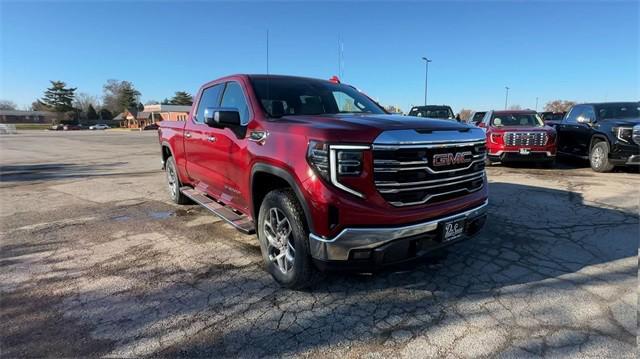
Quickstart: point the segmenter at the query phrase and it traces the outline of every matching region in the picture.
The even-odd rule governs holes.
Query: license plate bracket
[[[465,231],[466,225],[466,217],[459,217],[442,223],[441,232],[441,236],[442,242],[447,242],[452,241],[459,238],[463,236]]]

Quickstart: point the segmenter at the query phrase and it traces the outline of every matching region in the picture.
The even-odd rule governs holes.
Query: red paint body
[[[547,153],[551,156],[556,156],[556,143],[557,137],[555,129],[547,125],[540,127],[518,126],[495,126],[486,121],[478,125],[486,129],[486,139],[487,153],[490,158],[499,156],[503,153],[519,154],[520,150],[526,149],[533,153]],[[535,133],[543,132],[547,134],[548,138],[546,144],[537,146],[535,145],[509,145],[505,144],[505,133]],[[495,116],[521,113],[530,114],[535,114],[535,111],[494,111],[493,113]],[[527,155],[523,155],[520,159],[525,160]]]
[[[257,164],[266,164],[281,169],[290,175],[302,196],[310,230],[318,236],[332,237],[346,227],[393,225],[414,223],[447,215],[481,205],[487,198],[486,182],[481,190],[450,200],[427,204],[399,208],[391,205],[383,199],[376,189],[372,176],[372,151],[365,152],[362,176],[345,179],[346,184],[355,184],[366,198],[360,198],[340,190],[316,175],[308,163],[306,156],[309,140],[346,144],[370,144],[382,131],[390,129],[412,129],[411,118],[379,114],[378,118],[391,119],[395,121],[363,117],[355,118],[335,116],[287,116],[277,120],[267,118],[255,95],[250,81],[246,75],[235,75],[216,80],[204,85],[195,97],[195,102],[186,122],[164,121],[160,123],[159,135],[161,144],[169,148],[176,162],[179,178],[183,185],[192,186],[229,205],[248,216],[254,217],[260,208],[254,208],[252,200],[252,171]],[[264,143],[251,142],[246,137],[240,139],[229,129],[214,128],[192,121],[203,89],[226,81],[236,81],[241,85],[249,105],[249,121],[247,127],[247,136],[253,131],[268,131],[269,135]],[[339,208],[339,225],[329,229],[328,204]],[[434,120],[432,126],[436,129],[448,129],[460,125],[455,122]],[[205,139],[211,134],[218,140],[212,144]],[[190,138],[184,137],[187,132],[191,134]]]

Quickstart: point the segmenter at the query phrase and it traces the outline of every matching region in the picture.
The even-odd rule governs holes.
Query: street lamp
[[[428,64],[433,61],[425,57],[421,57],[423,58],[421,59],[425,61],[425,83],[424,100],[424,104],[426,107],[427,103],[427,93],[428,75]]]
[[[510,88],[507,86],[505,86],[505,91],[506,89],[505,96],[505,104],[504,108],[505,110],[507,109],[508,97],[508,93]]]

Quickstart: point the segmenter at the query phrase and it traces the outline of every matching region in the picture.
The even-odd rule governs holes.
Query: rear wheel
[[[176,165],[173,157],[168,157],[166,161],[166,169],[167,183],[170,195],[173,201],[178,204],[187,204],[191,203],[190,199],[183,194],[180,190],[181,185],[176,168]]]
[[[279,284],[289,288],[304,288],[311,284],[313,269],[309,252],[308,232],[305,225],[303,212],[293,192],[287,189],[276,189],[266,195],[260,207],[258,222],[258,236],[265,266],[267,270]]]
[[[610,172],[614,167],[614,165],[610,163],[608,156],[609,156],[609,144],[605,141],[600,141],[595,143],[591,149],[589,157],[591,166],[592,169],[597,172]]]

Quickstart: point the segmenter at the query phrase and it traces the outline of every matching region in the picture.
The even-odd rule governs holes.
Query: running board
[[[240,214],[233,210],[229,207],[216,201],[205,194],[191,187],[180,187],[180,191],[195,202],[212,212],[223,220],[242,232],[248,234],[255,234],[255,226],[253,221],[247,216],[243,214]]]

